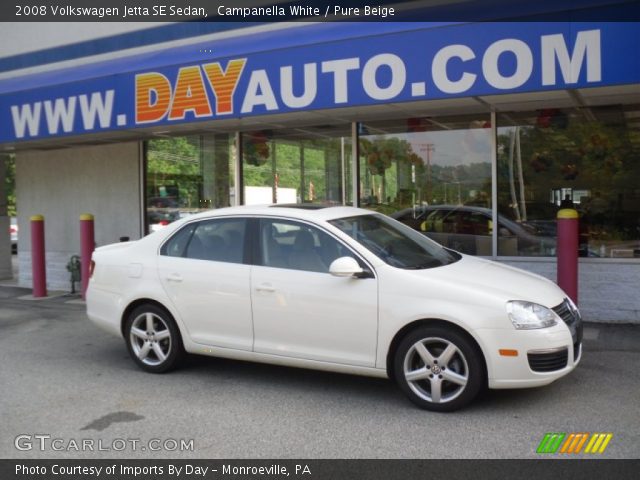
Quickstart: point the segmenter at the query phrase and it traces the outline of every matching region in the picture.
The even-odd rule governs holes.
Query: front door
[[[320,229],[302,222],[267,218],[260,220],[258,258],[251,274],[251,291],[254,325],[254,352],[352,365],[375,367],[378,313],[377,308],[377,278],[340,278],[329,274],[329,266],[334,259],[344,256],[358,258],[350,249],[332,236]]]

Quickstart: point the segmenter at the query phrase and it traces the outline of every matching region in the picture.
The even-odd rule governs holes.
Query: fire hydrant
[[[76,293],[75,287],[75,283],[81,281],[81,263],[79,255],[72,255],[68,263],[67,262],[66,268],[70,273],[71,289],[71,293]]]

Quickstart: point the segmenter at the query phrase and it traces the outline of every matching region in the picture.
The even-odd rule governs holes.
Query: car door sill
[[[185,342],[185,348],[190,353],[239,360],[308,369],[318,370],[382,378],[388,378],[386,370],[381,368],[352,365],[289,357],[271,354],[253,352],[228,348],[212,346],[190,342]]]

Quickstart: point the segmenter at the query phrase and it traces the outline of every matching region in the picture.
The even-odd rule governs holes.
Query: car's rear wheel
[[[394,358],[394,373],[399,386],[412,402],[425,409],[444,412],[457,410],[471,402],[477,395],[484,385],[484,364],[476,346],[464,335],[451,328],[439,326],[419,328],[411,332],[400,342]]]
[[[177,367],[183,359],[185,354],[179,331],[173,319],[164,309],[152,304],[147,304],[136,307],[128,316],[125,326],[125,337],[128,350],[133,359],[143,370],[154,373],[162,373]]]

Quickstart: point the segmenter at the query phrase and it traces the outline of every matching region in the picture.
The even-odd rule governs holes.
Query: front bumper
[[[493,389],[510,388],[526,388],[546,385],[570,373],[580,363],[582,348],[580,343],[574,343],[570,330],[564,322],[559,322],[554,327],[533,330],[499,329],[479,329],[477,332],[485,354],[488,372],[488,386]],[[566,365],[550,371],[534,371],[540,369],[528,357],[539,358],[554,352],[558,353],[566,351],[567,357]],[[500,350],[517,350],[517,356],[504,356],[500,354]]]

